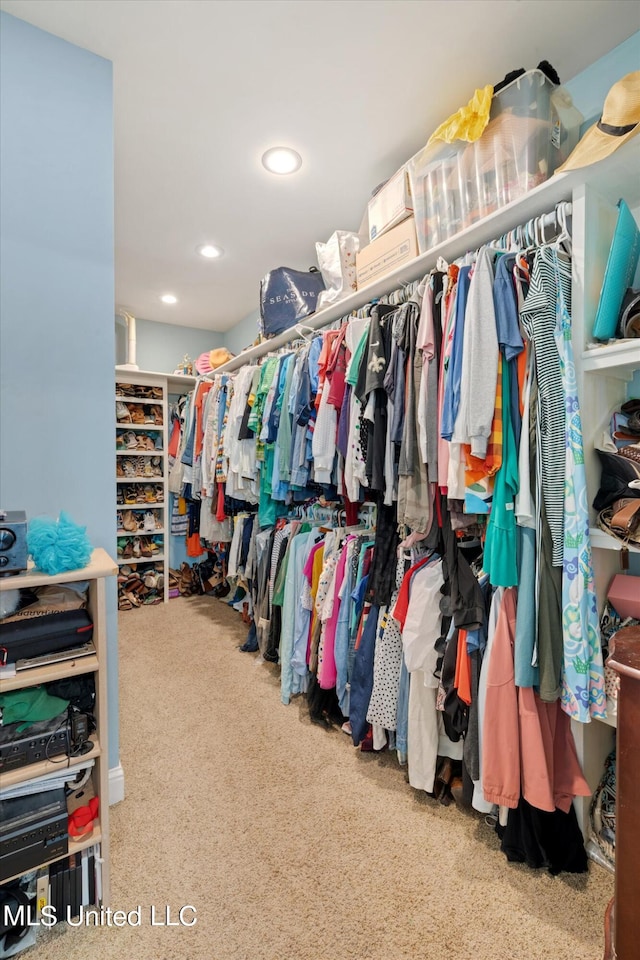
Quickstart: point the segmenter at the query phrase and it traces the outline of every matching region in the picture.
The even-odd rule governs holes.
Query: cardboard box
[[[393,175],[372,199],[368,202],[368,222],[369,240],[373,241],[412,214],[413,208],[408,172],[405,165],[397,173]]]
[[[402,222],[362,249],[356,255],[356,276],[358,289],[363,288],[374,281],[390,273],[400,266],[416,257],[418,253],[414,219],[410,217]]]

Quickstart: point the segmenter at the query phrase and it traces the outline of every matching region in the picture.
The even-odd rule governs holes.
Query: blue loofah
[[[28,549],[38,570],[50,575],[56,575],[66,571],[84,568],[90,562],[92,547],[86,535],[86,527],[77,526],[67,513],[62,511],[57,521],[47,517],[37,517],[30,521],[28,526],[27,541]]]

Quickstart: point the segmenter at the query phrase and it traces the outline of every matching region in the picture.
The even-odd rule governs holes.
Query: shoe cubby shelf
[[[166,400],[162,399],[140,398],[127,396],[116,394],[115,399],[118,402],[130,403],[143,406],[148,405],[160,406],[164,408]]]
[[[116,483],[141,483],[163,485],[163,477],[122,477],[116,476]]]
[[[155,518],[163,525],[153,530],[128,530],[124,528],[125,511],[146,515],[152,510],[163,511],[169,504],[168,476],[169,464],[167,448],[171,426],[169,397],[179,392],[187,393],[196,381],[193,377],[181,379],[171,375],[127,369],[115,369],[116,426],[114,442],[118,498],[124,501],[115,505],[120,522],[116,521],[117,533],[121,548],[133,544],[136,537],[157,539],[159,550],[150,556],[117,556],[118,568],[129,565],[143,568],[157,564],[161,569],[157,572],[165,577],[159,591],[160,599],[168,603],[169,523],[165,513],[159,513]],[[127,586],[122,577],[119,586],[119,601],[126,597]],[[119,609],[127,613],[143,605],[143,601],[130,607],[119,603]],[[120,404],[125,404],[132,421],[127,416]],[[154,396],[139,396],[138,392],[142,394],[154,392]],[[134,469],[135,475],[120,475]],[[148,499],[145,495],[145,490],[156,498]],[[149,441],[154,443],[153,449],[148,448]]]
[[[127,558],[119,557],[116,562],[119,566],[128,565],[138,565],[142,564],[163,562],[168,558],[163,554],[154,554],[150,557],[140,556],[139,557],[133,556]]]
[[[141,529],[134,531],[129,531],[122,528],[118,528],[117,533],[118,537],[154,536],[162,536],[166,533],[164,527],[162,528],[157,528],[153,530],[145,530]]]
[[[163,430],[164,423],[154,423],[150,420],[149,423],[125,423],[121,420],[118,420],[116,424],[116,430],[122,430],[126,433],[129,430],[143,430],[147,433],[156,433]]]
[[[133,448],[116,448],[116,456],[130,457],[145,456],[151,457],[156,456],[161,456],[164,451],[161,449],[156,448],[155,450],[145,450],[135,447]]]
[[[640,340],[635,339],[619,340],[602,345],[593,345],[582,353],[582,367],[584,372],[604,373],[611,377],[617,377],[627,380],[631,380],[635,371],[640,369]]]

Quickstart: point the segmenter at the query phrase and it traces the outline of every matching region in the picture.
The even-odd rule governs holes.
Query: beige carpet
[[[237,650],[246,632],[237,615],[219,601],[194,597],[120,614],[121,755],[126,781],[127,800],[111,809],[112,907],[127,910],[142,905],[141,927],[57,929],[44,939],[37,960],[87,960],[91,957],[136,960],[434,960],[600,960],[603,916],[613,885],[611,875],[592,865],[588,876],[549,875],[505,862],[493,830],[479,817],[442,806],[411,789],[393,756],[361,754],[344,734],[310,725],[300,700],[286,708],[280,704],[277,669]],[[169,904],[174,920],[180,907],[189,903],[198,909],[195,927],[150,927],[149,910],[153,903],[161,914]]]

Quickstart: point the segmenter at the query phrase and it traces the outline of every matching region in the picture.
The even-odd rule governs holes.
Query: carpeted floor
[[[280,704],[277,669],[236,650],[247,632],[236,614],[217,600],[193,597],[120,614],[121,759],[125,772],[126,800],[111,809],[112,908],[130,910],[141,905],[141,927],[56,929],[44,937],[37,960],[239,960],[437,960],[599,960],[602,953],[603,914],[614,884],[610,875],[592,864],[588,876],[550,875],[505,862],[493,830],[479,817],[444,807],[411,789],[393,755],[360,754],[343,733],[310,725],[301,700],[286,708]],[[155,904],[157,919],[170,906],[172,922],[187,903],[198,909],[195,927],[152,927],[149,908]]]

